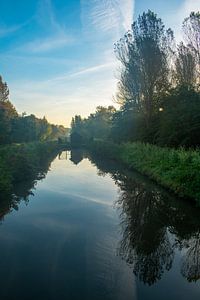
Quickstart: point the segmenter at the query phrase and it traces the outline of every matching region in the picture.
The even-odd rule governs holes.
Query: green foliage
[[[112,106],[108,106],[107,108],[102,106],[98,106],[95,113],[90,115],[88,118],[82,119],[81,116],[76,116],[72,119],[71,128],[71,132],[70,136],[71,142],[72,145],[77,147],[78,146],[83,145],[95,139],[106,139],[109,137],[111,130],[112,123],[112,119],[116,111],[114,107]]]
[[[131,110],[127,110],[123,109],[125,110],[120,110],[116,112],[113,116],[111,132],[110,133],[110,138],[115,142],[121,143],[120,142],[136,141],[140,138],[139,133],[140,129],[142,128],[138,125],[141,123],[139,119],[141,118],[140,114],[136,113]]]
[[[0,101],[0,144],[9,143],[10,141],[10,136],[12,129],[11,122],[12,124],[12,119],[17,117],[17,113],[10,101],[6,100],[7,101],[3,100],[5,101]]]
[[[174,192],[181,197],[187,197],[196,200],[200,206],[200,178],[199,174],[200,164],[200,151],[180,149],[178,150],[167,148],[163,148],[153,145],[141,143],[129,143],[118,145],[120,144],[107,143],[104,141],[96,141],[90,144],[90,149],[101,155],[109,157],[124,163],[128,168],[136,170],[148,176],[163,186]]]
[[[45,117],[41,119],[38,118],[33,115],[28,116],[24,115],[23,116],[19,116],[12,119],[11,122],[11,128],[10,137],[11,141],[15,143],[19,143],[37,141],[41,141],[41,142],[45,141],[56,140],[59,138],[63,138],[67,136],[67,129],[62,126],[53,125],[49,123],[48,122]]]
[[[163,99],[163,110],[160,114],[160,118],[158,123],[157,134],[156,142],[161,145],[166,145],[175,147],[182,146],[190,147],[193,146],[200,146],[200,137],[199,133],[200,129],[200,93],[199,93],[192,89],[189,89],[188,86],[182,86],[182,87],[172,90],[170,95],[169,95]]]

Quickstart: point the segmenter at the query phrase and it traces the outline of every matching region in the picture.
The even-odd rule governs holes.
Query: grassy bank
[[[0,194],[2,199],[6,195],[11,195],[13,191],[13,188],[17,183],[28,180],[35,180],[39,179],[42,175],[41,170],[48,157],[53,156],[58,150],[60,146],[55,142],[38,143],[16,144],[9,145],[0,147]]]
[[[169,148],[163,148],[148,144],[138,143],[128,143],[119,145],[103,141],[95,141],[90,146],[91,149],[102,156],[106,156],[121,162],[125,164],[128,168],[136,170],[154,180],[162,186],[174,192],[179,196],[194,199],[200,206],[200,151],[187,150],[181,149],[176,150]]]

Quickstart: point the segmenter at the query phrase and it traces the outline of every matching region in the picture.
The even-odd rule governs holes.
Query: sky
[[[190,12],[200,10],[200,0],[95,0],[0,0],[0,73],[8,84],[10,91],[10,99],[20,113],[34,114],[39,117],[45,116],[52,123],[69,126],[72,118],[76,113],[85,117],[92,113],[98,105],[107,106],[116,104],[112,101],[116,91],[117,80],[119,73],[116,58],[113,51],[113,46],[124,34],[130,27],[135,18],[144,11],[151,9],[159,15],[167,26],[174,29],[178,42],[181,38],[181,24],[183,19],[188,16]]]

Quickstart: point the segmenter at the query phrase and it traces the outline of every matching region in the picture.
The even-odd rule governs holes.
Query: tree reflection
[[[84,156],[84,154],[82,149],[72,149],[71,151],[71,155],[70,160],[76,165],[77,165],[83,160]]]
[[[34,189],[37,183],[37,181],[42,179],[46,177],[46,175],[49,170],[51,163],[55,158],[57,156],[57,152],[53,152],[52,154],[46,155],[41,156],[40,161],[39,165],[38,163],[39,168],[35,168],[28,178],[24,178],[24,180],[19,182],[14,183],[12,194],[6,193],[5,194],[1,193],[0,202],[0,219],[1,223],[4,219],[4,216],[9,213],[14,209],[14,210],[18,210],[19,205],[22,200],[23,200],[27,205],[29,201],[29,197],[34,194]]]
[[[114,176],[118,185],[119,185],[121,190],[119,199],[118,199],[117,204],[121,212],[122,226],[122,240],[119,249],[119,253],[123,259],[125,259],[128,263],[133,265],[133,273],[142,281],[150,285],[153,284],[160,279],[165,270],[169,270],[171,268],[174,256],[174,250],[169,238],[169,233],[163,219],[162,207],[160,204],[161,193],[156,190],[151,190],[143,183],[137,183],[130,178],[117,175],[119,176]]]
[[[182,262],[181,272],[184,277],[190,282],[195,282],[200,279],[200,230],[193,235],[188,242],[188,249],[186,253],[183,257]]]
[[[131,173],[118,168],[115,163],[111,162],[111,166],[109,169],[109,162],[101,162],[98,158],[90,157],[90,158],[104,174],[109,173],[119,187],[119,196],[115,204],[120,212],[122,236],[118,251],[119,255],[133,268],[134,273],[138,279],[146,284],[151,285],[161,279],[164,272],[170,270],[172,266],[175,254],[179,252],[180,254],[185,253],[182,258],[180,270],[182,275],[189,281],[197,281],[200,277],[200,220],[199,216],[200,210],[190,203],[180,199],[176,199],[165,191],[159,188],[143,177],[135,173]]]

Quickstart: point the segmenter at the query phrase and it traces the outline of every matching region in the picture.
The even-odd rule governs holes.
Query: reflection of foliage
[[[123,232],[123,236],[119,250],[120,255],[129,263],[133,265],[133,271],[136,276],[145,283],[151,285],[160,279],[165,270],[169,270],[172,264],[174,255],[174,249],[170,242],[167,230],[162,218],[162,208],[159,201],[161,195],[162,194],[155,190],[149,190],[147,185],[139,183],[137,184],[129,178],[121,176],[116,181],[121,188],[121,193],[118,202],[121,211],[121,215]]]
[[[79,149],[72,149],[71,151],[71,155],[70,160],[76,165],[78,165],[83,159],[83,150]]]
[[[150,285],[155,283],[157,280],[161,279],[161,277],[164,272],[164,270],[170,270],[173,262],[174,254],[173,248],[169,240],[166,235],[162,233],[162,239],[160,240],[160,244],[156,247],[155,248],[153,252],[151,248],[149,251],[142,252],[144,251],[139,251],[144,249],[136,249],[135,257],[134,262],[134,268],[133,270],[135,275],[142,281]]]
[[[96,157],[91,156],[90,159],[95,162],[98,167],[104,174],[108,172],[120,188],[119,197],[116,203],[120,213],[122,233],[122,239],[118,251],[119,255],[130,265],[132,266],[134,274],[142,281],[147,284],[151,285],[160,280],[164,272],[171,269],[175,253],[175,251],[187,251],[182,260],[181,273],[189,281],[197,281],[200,277],[200,230],[199,209],[195,208],[188,202],[174,198],[164,191],[154,185],[154,184],[138,174],[125,171],[113,162],[103,162]]]
[[[2,167],[4,171],[6,170],[9,176],[8,177],[9,181],[6,179],[9,184],[9,189],[3,189],[5,185],[1,184],[0,188],[1,192],[0,211],[0,221],[8,213],[13,209],[18,210],[18,206],[19,202],[23,199],[28,204],[30,194],[33,195],[33,190],[36,184],[37,180],[44,179],[49,169],[51,162],[55,157],[57,155],[58,147],[55,143],[38,144],[34,144],[20,145],[15,146],[15,145],[2,148],[0,154],[3,161]],[[2,177],[2,183],[5,182],[5,177]]]
[[[194,282],[200,279],[200,233],[199,231],[195,233],[188,242],[188,246],[189,248],[185,255],[185,256],[183,259],[181,270],[182,275],[187,278],[188,281],[190,282],[194,281]]]

